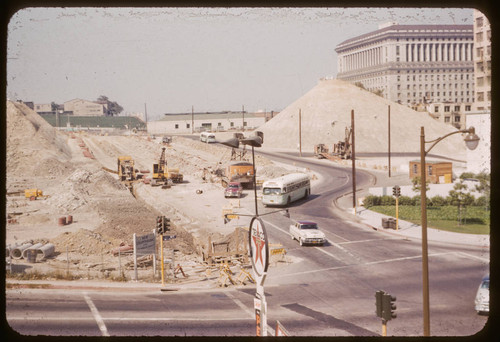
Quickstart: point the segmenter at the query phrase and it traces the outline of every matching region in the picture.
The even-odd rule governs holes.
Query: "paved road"
[[[388,322],[388,334],[400,336],[422,336],[422,322],[421,253],[420,241],[376,231],[339,211],[332,210],[332,201],[342,193],[351,189],[350,171],[332,164],[300,161],[296,160],[297,165],[311,168],[323,175],[324,181],[316,185],[309,199],[294,204],[290,209],[291,220],[277,213],[263,217],[271,242],[282,243],[293,263],[276,263],[270,267],[265,285],[266,298],[268,303],[268,322],[272,330],[278,319],[293,336],[378,336],[381,332],[381,323],[375,314],[375,291],[383,290],[397,296],[397,319]],[[253,310],[254,286],[197,291],[161,292],[157,290],[130,291],[50,290],[7,290],[7,320],[14,329],[25,334],[73,335],[192,336],[222,335],[237,336],[255,335],[255,321]],[[488,269],[488,257],[478,247],[429,243],[429,268],[431,309],[431,334],[441,336],[458,336],[471,335],[481,330],[487,321],[487,316],[478,316],[473,307],[474,296],[480,279]],[[301,247],[289,237],[287,230],[291,221],[305,218],[314,218],[326,234],[329,242],[323,247]],[[367,172],[360,172],[357,177],[359,187],[366,186],[373,180]],[[258,211],[262,214],[271,209],[260,207]]]

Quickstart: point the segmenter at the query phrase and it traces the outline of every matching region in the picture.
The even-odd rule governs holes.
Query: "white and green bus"
[[[264,182],[262,188],[262,203],[267,206],[270,205],[288,205],[292,202],[302,198],[307,198],[310,193],[310,179],[308,175],[303,173],[293,173],[270,180]]]

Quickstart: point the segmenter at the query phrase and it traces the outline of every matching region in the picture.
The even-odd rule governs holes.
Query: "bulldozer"
[[[351,149],[351,140],[352,128],[348,127],[346,127],[345,132],[345,137],[344,141],[340,141],[336,144],[333,145],[333,149],[332,154],[340,157],[343,159],[351,159],[352,150]]]
[[[119,156],[117,159],[118,176],[120,181],[124,182],[127,181],[132,181],[136,180],[136,173],[134,165],[134,161],[131,156]]]
[[[327,158],[328,150],[328,149],[325,144],[316,144],[318,145],[314,145],[314,154],[316,158],[321,159]]]
[[[172,183],[179,183],[183,182],[183,174],[179,173],[179,169],[167,168],[167,164],[165,156],[165,147],[162,147],[162,151],[158,163],[153,164],[153,172],[151,184],[153,186],[162,186],[162,188],[169,188]]]

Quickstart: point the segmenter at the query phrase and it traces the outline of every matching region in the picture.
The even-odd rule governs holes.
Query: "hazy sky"
[[[472,9],[315,8],[308,9],[278,8],[178,8],[32,8],[20,10],[12,17],[8,25],[7,58],[7,97],[12,100],[20,99],[37,103],[63,102],[76,98],[95,100],[102,94],[124,107],[124,113],[143,112],[147,102],[148,118],[158,118],[164,113],[191,112],[191,105],[196,112],[244,109],[248,111],[266,110],[280,111],[314,87],[321,77],[335,77],[337,73],[336,45],[345,40],[378,29],[378,25],[389,21],[404,24],[472,24]]]

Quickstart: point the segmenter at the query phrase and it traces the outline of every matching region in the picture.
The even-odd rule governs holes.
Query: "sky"
[[[473,9],[442,8],[165,8],[26,8],[15,13],[8,22],[7,51],[7,99],[31,101],[37,104],[54,102],[59,104],[77,98],[93,101],[102,95],[124,107],[123,115],[147,112],[149,120],[157,119],[166,113],[229,111],[281,111],[310,90],[324,77],[337,77],[337,56],[334,48],[344,40],[379,29],[379,25],[389,22],[404,24],[458,24],[473,25]]]

